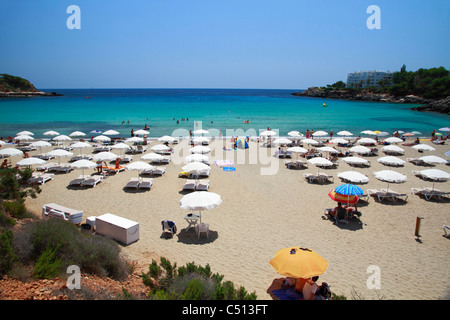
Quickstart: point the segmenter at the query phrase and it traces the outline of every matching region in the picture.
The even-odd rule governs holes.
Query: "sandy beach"
[[[302,177],[305,172],[315,173],[318,169],[310,164],[307,169],[293,170],[285,168],[284,160],[273,157],[277,148],[261,147],[262,143],[250,141],[250,149],[224,151],[222,142],[231,147],[230,141],[213,140],[210,145],[212,152],[209,156],[211,164],[210,191],[222,196],[221,206],[202,213],[202,221],[210,224],[209,240],[202,234],[199,241],[193,229],[186,232],[187,223],[183,218],[188,212],[180,207],[179,201],[186,193],[182,191],[185,179],[177,177],[183,165],[182,159],[189,154],[188,140],[174,146],[175,151],[164,175],[155,178],[151,191],[125,191],[124,187],[131,178],[137,176],[137,171],[125,171],[109,177],[93,188],[69,188],[69,182],[81,174],[81,170],[74,170],[67,174],[55,174],[54,180],[46,183],[36,199],[27,199],[26,206],[39,217],[44,204],[53,202],[68,207],[85,211],[83,218],[111,213],[139,222],[140,228],[140,240],[122,248],[127,258],[138,262],[139,266],[146,267],[154,257],[163,256],[180,265],[191,262],[203,265],[210,264],[212,271],[222,274],[237,285],[242,285],[250,292],[255,291],[259,299],[272,299],[266,291],[275,279],[282,277],[268,263],[277,250],[290,246],[312,248],[330,262],[327,272],[319,277],[318,283],[327,282],[333,292],[351,299],[356,291],[358,297],[366,299],[411,299],[416,300],[449,298],[450,239],[443,237],[443,225],[450,225],[449,201],[429,201],[411,194],[411,188],[431,186],[431,182],[424,181],[412,175],[411,170],[428,169],[407,162],[404,167],[392,168],[408,177],[407,183],[389,185],[391,189],[409,195],[406,203],[378,203],[372,198],[358,209],[362,212],[361,223],[352,220],[349,224],[335,224],[332,220],[324,219],[324,209],[333,207],[337,204],[327,196],[330,190],[343,183],[337,176],[338,172],[354,170],[347,164],[339,160],[337,169],[319,169],[335,177],[331,184],[310,184]],[[360,185],[364,190],[385,188],[387,184],[375,178],[372,172],[389,169],[375,160],[383,155],[380,151],[379,156],[365,157],[371,161],[371,167],[354,169],[370,177],[369,184]],[[435,145],[429,142],[437,151],[420,153],[408,146],[401,146],[406,152],[401,159],[431,154],[445,158],[444,153],[449,150],[448,145]],[[374,265],[381,269],[381,288],[377,290],[367,288],[368,268]],[[161,220],[174,220],[179,230],[173,238],[162,238]],[[237,171],[223,171],[213,160],[233,159]],[[419,239],[414,235],[417,216],[423,217]],[[448,183],[435,183],[440,190],[450,191]],[[147,152],[159,141],[152,140],[147,147]],[[439,169],[450,171],[447,165],[435,165]],[[142,155],[136,154],[133,161],[137,161]],[[13,156],[13,163],[22,158]],[[84,149],[82,153],[89,153],[93,150]],[[31,156],[41,151],[32,151]]]

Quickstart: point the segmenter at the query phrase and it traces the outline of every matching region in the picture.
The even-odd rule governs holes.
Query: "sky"
[[[410,72],[420,68],[445,67],[450,70],[450,0],[342,0],[221,0],[0,0],[0,72],[20,76],[30,80],[38,89],[53,88],[242,88],[253,89],[304,89],[314,86],[323,86],[341,80],[345,82],[349,72],[369,70],[398,71],[404,63]],[[374,12],[366,13],[370,5],[376,5],[380,10],[380,29],[369,29],[366,24]],[[72,4],[80,8],[80,29],[68,29],[67,20],[72,21],[72,12],[65,12]]]

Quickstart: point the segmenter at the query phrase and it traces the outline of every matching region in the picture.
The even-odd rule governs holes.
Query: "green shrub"
[[[53,219],[49,219],[28,224],[21,230],[17,240],[17,252],[21,253],[21,260],[24,261],[36,262],[46,250],[55,249],[54,255],[61,258],[62,267],[66,267],[70,265],[77,265],[84,273],[96,274],[100,276],[107,276],[119,280],[125,277],[130,269],[121,255],[119,246],[113,240],[92,234],[88,234],[81,232],[75,225],[61,220]]]
[[[159,299],[163,300],[168,299],[209,300],[234,300],[238,299],[245,300],[256,300],[257,296],[254,292],[249,294],[245,288],[241,286],[237,291],[231,281],[222,282],[224,276],[219,274],[213,274],[209,265],[204,267],[198,266],[193,262],[187,264],[178,268],[162,256],[161,261],[159,265],[153,260],[148,272],[141,275],[145,285],[149,286],[151,290],[147,296],[151,299]]]
[[[58,246],[55,248],[48,246],[44,252],[40,256],[37,260],[34,268],[33,273],[34,277],[41,279],[50,279],[56,277],[60,273],[62,264],[62,259],[56,256],[57,250],[58,250]]]
[[[17,256],[14,254],[12,246],[11,246],[13,238],[13,231],[7,230],[0,234],[0,274],[7,274],[11,270],[13,266],[15,261],[17,260]]]
[[[25,218],[27,212],[24,204],[24,200],[22,199],[16,199],[18,200],[10,201],[4,201],[3,200],[2,205],[4,209],[11,217],[18,218]]]

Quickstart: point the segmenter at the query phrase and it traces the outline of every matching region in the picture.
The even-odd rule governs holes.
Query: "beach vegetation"
[[[23,78],[20,77],[7,74],[0,74],[0,91],[7,92],[33,92],[37,91],[35,87],[27,80]]]
[[[118,280],[125,278],[128,274],[130,270],[125,260],[121,255],[119,244],[110,239],[95,235],[86,233],[82,231],[73,224],[60,220],[54,219],[50,219],[27,224],[15,234],[13,244],[14,250],[18,255],[22,264],[31,264],[34,268],[34,275],[39,278],[47,278],[62,275],[69,265],[76,265],[87,274],[93,274],[104,277],[109,277]]]
[[[0,233],[0,275],[7,274],[11,271],[13,266],[17,259],[17,258],[12,247],[13,233],[11,230],[6,230]]]
[[[217,273],[212,273],[209,263],[205,266],[196,265],[194,262],[188,263],[184,266],[178,267],[162,256],[159,264],[153,259],[148,272],[141,275],[144,284],[150,288],[148,295],[149,299],[156,300],[257,300],[256,292],[250,293],[242,286],[236,289],[234,285],[231,281],[223,281],[224,276]]]

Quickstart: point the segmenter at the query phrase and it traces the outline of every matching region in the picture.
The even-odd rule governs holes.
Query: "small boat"
[[[249,120],[246,120],[242,123],[247,124],[251,123],[250,122]]]
[[[323,103],[323,107],[327,107],[329,106],[325,103]]]
[[[86,97],[84,98],[86,99],[90,99],[90,97],[88,96]]]

